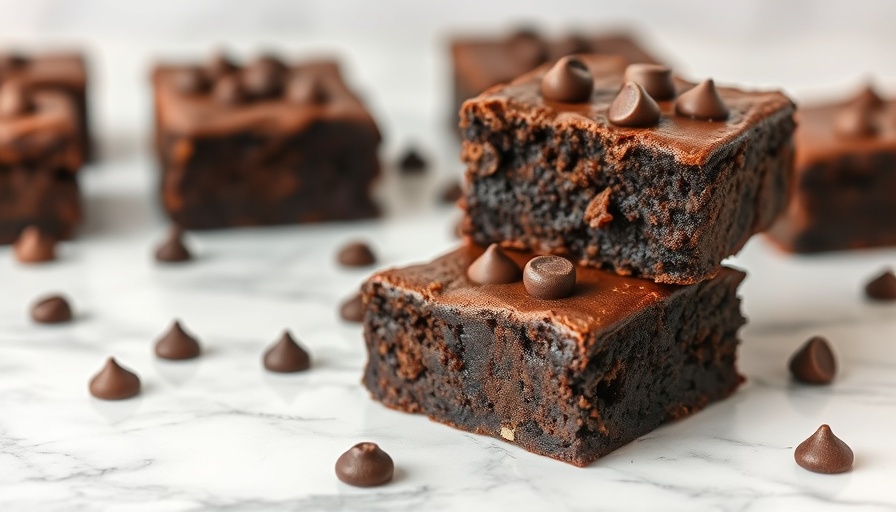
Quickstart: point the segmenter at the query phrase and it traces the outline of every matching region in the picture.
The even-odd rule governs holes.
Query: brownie
[[[730,88],[716,88],[710,80],[699,86],[669,77],[672,99],[654,101],[640,88],[622,88],[625,69],[616,57],[579,56],[593,79],[582,102],[563,102],[546,99],[539,88],[552,66],[546,65],[506,85],[498,86],[465,103],[460,114],[465,170],[463,235],[482,245],[497,242],[508,247],[565,255],[581,264],[612,269],[618,273],[678,284],[691,284],[713,276],[721,267],[721,260],[736,253],[752,235],[765,230],[786,206],[793,156],[794,104],[780,92],[751,92]],[[608,121],[608,109],[619,93],[640,93],[638,106],[655,108],[651,127],[621,127]],[[710,121],[676,113],[704,106],[704,92],[728,118]],[[692,93],[700,95],[695,108]]]
[[[785,250],[803,253],[896,245],[896,114],[896,101],[883,101],[869,88],[850,100],[799,108],[798,114],[799,126],[795,135],[796,150],[792,196],[787,210],[769,232],[770,238]]]
[[[0,87],[0,244],[13,243],[27,226],[36,226],[45,234],[58,238],[70,238],[82,217],[80,198],[76,175],[83,162],[77,108],[68,95],[55,90],[43,89],[31,90],[29,85],[16,82],[5,82]]]
[[[466,269],[484,250],[468,244],[428,264],[378,272],[363,285],[364,333],[369,357],[363,381],[373,397],[392,409],[421,414],[456,428],[504,439],[532,452],[582,467],[668,421],[683,418],[732,393],[742,381],[736,369],[737,332],[744,323],[736,290],[745,273],[726,268],[707,281],[687,286],[661,284],[586,267],[575,267],[576,283],[571,297],[539,300],[529,295],[523,281],[481,285],[471,282]],[[521,268],[533,254],[507,251],[507,255]]]
[[[563,56],[575,53],[589,53],[618,56],[627,63],[659,63],[656,59],[648,53],[632,34],[624,32],[608,32],[586,35],[570,33],[562,37],[546,38],[531,29],[522,29],[502,37],[457,37],[451,43],[454,84],[454,107],[451,113],[452,124],[456,122],[456,117],[464,101],[476,96],[492,86],[510,81],[546,62],[553,61]]]
[[[157,67],[152,75],[155,93],[156,145],[162,174],[161,187],[162,204],[172,219],[187,230],[367,218],[379,213],[369,194],[380,169],[377,153],[381,138],[378,128],[358,98],[344,84],[337,63],[325,61],[287,65],[270,56],[262,56],[245,66],[238,66],[220,57],[202,66],[166,65]]]
[[[14,52],[0,52],[0,84],[12,79],[27,86],[32,90],[48,90],[57,91],[67,95],[75,106],[77,114],[78,136],[79,145],[86,160],[92,158],[92,150],[87,95],[87,73],[85,59],[81,54],[74,52],[66,52],[25,55]]]

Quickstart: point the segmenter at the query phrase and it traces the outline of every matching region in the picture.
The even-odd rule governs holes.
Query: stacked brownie
[[[794,104],[780,93],[717,88],[710,79],[697,85],[673,78],[669,69],[654,64],[626,66],[623,58],[583,55],[563,58],[467,101],[460,112],[465,172],[463,247],[427,264],[378,272],[363,285],[365,335],[369,357],[364,380],[373,397],[391,408],[423,414],[457,428],[505,439],[533,452],[582,466],[670,420],[681,418],[731,394],[742,380],[736,369],[737,332],[744,322],[736,289],[746,275],[721,265],[722,259],[737,252],[750,236],[767,228],[786,205],[793,152]]]

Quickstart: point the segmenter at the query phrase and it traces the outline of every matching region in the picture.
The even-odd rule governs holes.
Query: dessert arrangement
[[[723,262],[761,232],[786,252],[843,251],[896,244],[896,130],[892,126],[894,105],[870,88],[845,101],[799,108],[785,93],[680,77],[627,33],[547,38],[525,29],[503,38],[458,38],[451,47],[463,180],[441,194],[462,212],[459,247],[427,263],[377,270],[335,308],[344,322],[361,324],[368,362],[359,378],[372,399],[393,410],[421,414],[453,428],[499,439],[533,453],[583,467],[671,421],[683,419],[734,394],[745,379],[738,371],[739,332],[746,322],[738,291],[748,274]],[[160,203],[171,222],[166,238],[151,251],[158,265],[196,265],[189,231],[250,226],[368,219],[381,212],[371,192],[381,173],[379,127],[333,61],[290,62],[266,53],[241,65],[222,52],[201,63],[156,65],[151,76]],[[87,78],[83,56],[0,54],[0,244],[11,244],[15,259],[33,268],[57,258],[56,242],[72,238],[83,216],[78,170],[93,157],[87,113]],[[335,459],[336,478],[355,487],[375,487],[392,481],[397,464],[376,442],[361,442]],[[825,424],[792,451],[796,464],[815,473],[848,473],[855,461],[852,449]],[[815,335],[788,362],[793,381],[814,387],[835,381],[839,366],[833,343]],[[111,355],[88,383],[89,394],[99,400],[125,400],[142,394],[140,373]],[[259,356],[260,366],[273,374],[314,372],[317,358],[286,328]],[[184,361],[204,357],[204,339],[176,318],[151,346],[159,360]],[[35,300],[29,314],[34,323],[52,325],[78,321],[73,300],[54,292]],[[357,238],[336,249],[335,260],[344,270],[377,266],[379,251]],[[896,274],[874,270],[863,290],[869,301],[896,305]],[[427,155],[412,145],[395,166],[402,177],[424,174],[429,164]]]

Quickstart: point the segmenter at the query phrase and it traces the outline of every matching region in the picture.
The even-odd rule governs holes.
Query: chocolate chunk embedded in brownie
[[[434,420],[468,431],[504,439],[527,450],[582,467],[668,421],[681,418],[731,394],[742,380],[735,367],[737,332],[744,323],[736,290],[745,274],[724,267],[715,278],[690,286],[668,285],[585,267],[574,268],[576,283],[571,295],[556,299],[537,299],[530,295],[520,273],[506,272],[504,255],[491,254],[468,276],[468,267],[484,253],[481,247],[468,245],[427,264],[378,272],[363,285],[365,339],[369,357],[363,381],[373,398],[396,410],[425,414]],[[521,270],[534,254],[509,251],[505,253]],[[482,279],[483,268],[511,277],[493,280]],[[486,280],[503,284],[475,284]]]

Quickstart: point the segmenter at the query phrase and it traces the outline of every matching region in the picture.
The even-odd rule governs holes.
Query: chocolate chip
[[[517,264],[510,258],[505,253],[497,244],[491,244],[484,253],[471,263],[467,270],[467,276],[472,282],[483,285],[488,284],[503,284],[512,283],[520,280],[521,276],[521,272]]]
[[[892,270],[888,269],[867,283],[865,287],[866,296],[870,299],[878,301],[896,301],[896,276]]]
[[[336,476],[344,483],[359,487],[369,487],[383,485],[392,480],[394,469],[393,459],[375,443],[369,442],[363,442],[357,444],[340,456],[335,465]]]
[[[56,242],[55,238],[42,232],[37,226],[29,226],[24,230],[15,243],[13,250],[16,258],[19,262],[26,263],[39,263],[51,261],[56,259],[56,255],[55,250]]]
[[[194,95],[206,93],[210,87],[210,82],[200,69],[193,68],[189,68],[179,71],[174,77],[174,84],[177,91],[182,94],[189,95]]]
[[[546,99],[559,102],[572,103],[586,102],[591,98],[593,90],[593,76],[585,64],[577,58],[568,56],[560,59],[544,76],[541,83],[541,93]]]
[[[408,149],[399,161],[399,170],[406,174],[420,174],[426,171],[427,167],[427,162],[413,147]]]
[[[105,366],[91,379],[89,386],[89,391],[94,397],[105,400],[120,400],[130,398],[139,394],[141,385],[139,378],[136,374],[124,368],[117,363],[114,358],[110,357],[107,361]]]
[[[212,55],[206,63],[205,68],[208,75],[214,80],[216,80],[237,70],[237,66],[225,51],[219,50],[212,54]]]
[[[14,80],[9,80],[0,87],[0,117],[9,119],[22,116],[32,112],[35,108],[28,91],[25,86]]]
[[[570,34],[556,41],[552,46],[552,56],[561,57],[579,53],[587,53],[591,52],[591,44],[585,37],[580,34]]]
[[[364,242],[357,241],[349,243],[341,248],[337,255],[337,260],[342,266],[355,267],[368,266],[376,263],[376,258],[370,247]]]
[[[285,71],[285,66],[275,58],[270,56],[266,56],[259,59],[243,70],[243,83],[246,91],[252,96],[258,98],[269,98],[279,96],[282,92],[284,87]]]
[[[310,368],[310,357],[307,351],[297,344],[294,339],[288,331],[284,331],[280,339],[265,352],[263,359],[263,364],[266,369],[273,372],[284,373],[291,373],[304,371]]]
[[[214,86],[213,93],[214,99],[219,103],[225,105],[238,105],[244,103],[247,98],[241,82],[237,76],[227,75],[217,80]]]
[[[828,425],[822,424],[813,435],[798,445],[794,452],[794,457],[798,465],[812,472],[828,474],[842,473],[850,470],[853,466],[854,456],[852,449],[834,434]]]
[[[168,331],[158,339],[155,345],[155,353],[157,357],[170,360],[183,360],[196,358],[200,355],[201,349],[200,345],[196,338],[186,332],[178,321],[174,321],[172,325]]]
[[[655,101],[662,101],[674,99],[676,95],[676,91],[672,77],[672,73],[670,68],[662,65],[641,63],[629,65],[625,71],[624,80],[628,82],[633,82],[641,86]]]
[[[294,103],[312,105],[325,105],[329,100],[329,93],[324,83],[319,77],[300,74],[290,79],[287,90],[287,98]]]
[[[797,380],[810,384],[827,384],[832,381],[836,373],[837,368],[835,356],[828,342],[825,338],[817,336],[808,340],[791,358],[789,364],[790,371]]]
[[[339,313],[342,319],[346,321],[359,323],[363,321],[364,313],[363,301],[360,294],[359,293],[342,303]]]
[[[192,255],[184,243],[184,233],[183,229],[175,225],[170,228],[166,239],[162,244],[157,247],[155,254],[156,261],[166,263],[175,263],[188,261],[192,259]]]
[[[70,322],[73,318],[72,310],[69,303],[64,297],[57,295],[52,295],[39,299],[32,307],[30,313],[31,317],[35,322],[47,324],[54,324]]]
[[[862,89],[853,99],[850,104],[858,108],[868,110],[873,110],[881,108],[885,103],[885,102],[876,91],[874,87],[870,83],[865,85]]]
[[[441,195],[440,198],[443,203],[453,204],[457,202],[463,195],[463,190],[460,184],[454,183],[444,190]]]
[[[679,96],[675,104],[675,111],[678,115],[695,119],[707,121],[722,121],[727,119],[730,114],[729,110],[720,96],[711,78],[702,82]]]
[[[862,138],[874,136],[878,131],[873,114],[868,108],[854,105],[847,105],[838,112],[834,120],[834,129],[838,135],[849,138]]]
[[[530,28],[517,29],[507,40],[507,47],[510,57],[515,61],[528,70],[533,68],[544,62],[549,58],[547,46],[534,29]]]
[[[628,81],[609,106],[608,113],[608,118],[611,123],[624,127],[648,127],[658,124],[660,117],[660,110],[657,104],[640,85]]]
[[[576,279],[576,273],[574,265],[567,259],[552,255],[534,257],[526,264],[523,274],[523,281],[527,292],[533,297],[541,299],[558,299],[570,296],[574,290]]]

